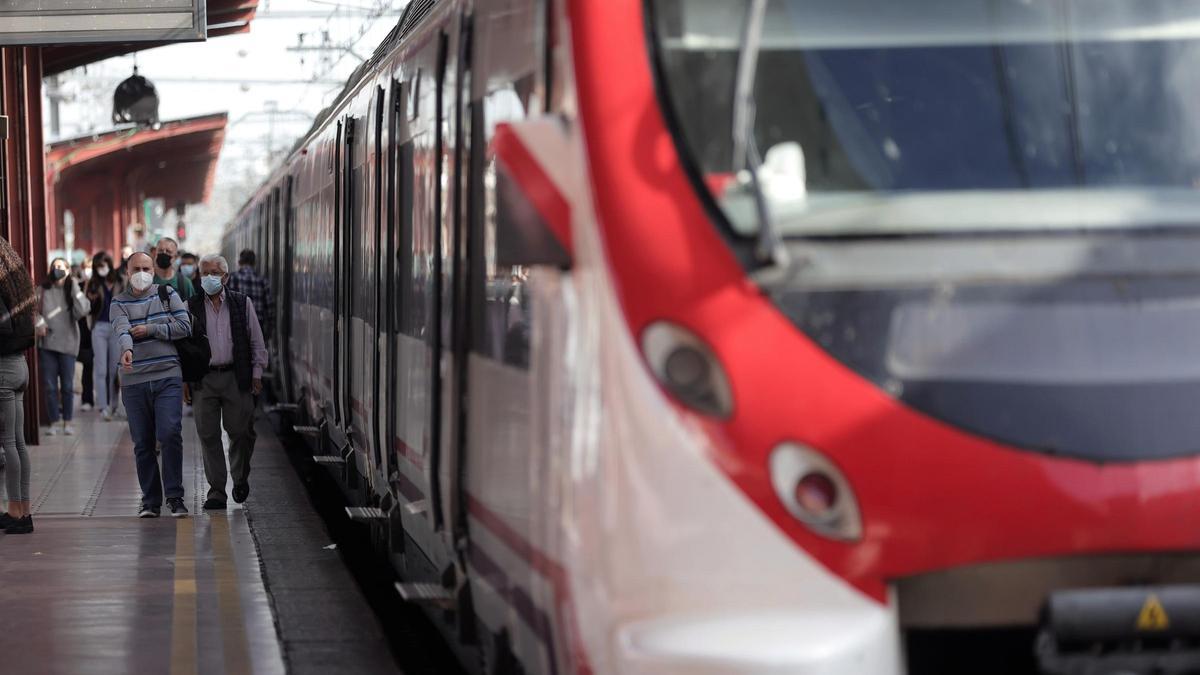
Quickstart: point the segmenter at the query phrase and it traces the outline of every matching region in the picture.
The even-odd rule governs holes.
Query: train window
[[[396,209],[398,223],[395,272],[396,276],[395,287],[399,292],[393,294],[395,305],[395,330],[418,337],[418,326],[423,325],[424,318],[416,315],[422,306],[415,296],[415,270],[418,262],[410,255],[415,251],[413,230],[414,192],[414,143],[410,141],[400,146],[397,151],[396,186]]]
[[[529,271],[525,266],[508,264],[502,252],[513,247],[513,242],[504,240],[505,229],[496,226],[509,216],[497,196],[498,175],[496,158],[488,144],[480,137],[472,145],[474,155],[473,191],[482,197],[473,202],[474,230],[482,235],[483,254],[477,265],[482,267],[476,277],[484,281],[482,308],[476,308],[477,316],[473,350],[479,354],[515,367],[528,368],[530,355],[531,304],[526,284]],[[481,105],[474,105],[475,114],[486,119],[477,119],[473,125],[476,134],[492,133],[498,123],[518,120],[526,116],[530,78],[521,78],[508,88],[496,90],[484,98]]]
[[[418,67],[415,77],[412,79],[409,91],[408,108],[408,116],[410,121],[416,120],[419,114],[419,104],[420,86],[422,78],[422,70]]]

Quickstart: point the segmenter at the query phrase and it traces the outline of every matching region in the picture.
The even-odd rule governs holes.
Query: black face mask
[[[155,261],[158,268],[163,269],[167,269],[171,266],[172,260],[171,256],[164,253],[159,253],[156,257]]]
[[[58,268],[54,268],[51,272],[51,279],[55,281],[60,280],[66,276],[66,272],[63,270]]]

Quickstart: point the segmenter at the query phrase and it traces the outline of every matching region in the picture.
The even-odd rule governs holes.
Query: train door
[[[382,457],[380,466],[391,485],[398,477],[399,465],[395,440],[395,400],[398,365],[396,361],[396,335],[404,289],[401,284],[397,262],[400,249],[400,239],[398,235],[398,140],[405,110],[403,88],[398,80],[392,79],[389,84],[387,102],[382,111],[386,118],[385,137],[383,144],[386,160],[381,172],[382,188],[382,239],[380,244],[378,266],[381,292],[379,309],[379,339],[380,365],[378,369],[376,408],[379,413],[379,424],[377,431]]]
[[[444,391],[448,364],[448,355],[444,349],[448,335],[446,299],[452,270],[445,260],[448,243],[447,198],[449,154],[450,150],[447,144],[449,119],[446,101],[446,75],[448,68],[448,36],[443,32],[440,36],[436,73],[434,103],[436,117],[434,155],[435,167],[433,237],[429,254],[432,264],[432,310],[428,323],[432,330],[430,343],[429,406],[428,428],[430,433],[428,474],[429,478],[430,513],[434,527],[439,530],[443,526],[442,469]]]
[[[413,92],[413,79],[406,84],[399,79],[391,79],[391,105],[388,109],[388,164],[386,175],[385,246],[382,253],[385,285],[389,287],[389,294],[386,300],[384,325],[388,331],[382,368],[384,396],[379,402],[380,410],[387,410],[384,425],[384,453],[388,459],[388,478],[393,490],[405,501],[419,501],[409,486],[413,482],[405,476],[411,465],[406,464],[407,447],[401,436],[402,407],[406,399],[401,394],[400,381],[407,370],[408,360],[401,357],[403,348],[409,341],[404,329],[412,285],[413,197],[413,132],[409,122],[416,102],[408,102]]]
[[[348,228],[345,205],[348,200],[346,193],[347,180],[346,173],[347,140],[351,135],[352,119],[339,120],[334,153],[334,205],[332,222],[333,258],[328,268],[333,278],[331,304],[334,329],[332,368],[333,375],[332,382],[333,389],[330,393],[330,402],[336,426],[343,429],[349,424],[340,394],[342,390],[344,341],[347,328],[342,319],[344,300],[344,278],[345,233]]]
[[[453,123],[453,182],[451,192],[450,245],[447,251],[450,267],[443,315],[449,326],[449,334],[444,344],[449,355],[448,364],[442,369],[445,378],[442,421],[443,434],[442,453],[444,467],[441,478],[446,499],[442,506],[448,546],[457,548],[458,538],[465,535],[465,502],[462,484],[466,435],[467,370],[471,328],[471,318],[469,293],[471,273],[470,264],[468,201],[471,180],[469,166],[472,133],[470,97],[471,80],[472,21],[468,15],[461,19],[456,58],[452,115]]]
[[[295,401],[295,391],[293,376],[294,364],[290,339],[292,331],[294,270],[296,263],[295,251],[296,243],[296,205],[294,201],[295,179],[290,174],[284,180],[283,205],[284,218],[282,223],[281,242],[281,259],[279,279],[279,286],[273,289],[277,297],[277,324],[275,328],[279,350],[278,365],[276,372],[280,385],[279,393],[283,401]]]
[[[387,293],[381,253],[389,249],[384,246],[383,217],[383,191],[382,171],[384,162],[383,145],[383,126],[386,97],[383,88],[376,86],[373,95],[371,123],[372,130],[369,167],[371,186],[370,217],[370,239],[367,244],[364,258],[367,262],[364,277],[367,292],[363,294],[368,302],[369,323],[365,332],[363,360],[371,363],[362,383],[362,397],[366,404],[367,420],[373,467],[372,482],[377,477],[385,479],[376,485],[377,492],[386,490],[386,475],[383,471],[383,433],[381,429],[386,410],[381,391],[381,369],[384,365],[384,338],[387,334],[385,315],[380,308]]]
[[[272,190],[269,201],[270,211],[266,229],[266,250],[257,252],[260,268],[257,272],[267,278],[273,293],[280,289],[279,278],[281,265],[279,244],[282,226],[281,207],[281,188],[277,187]],[[264,341],[268,348],[268,363],[267,370],[271,374],[271,381],[267,384],[278,397],[280,393],[280,370],[277,358],[279,353],[275,325],[263,316],[258,316],[264,335]]]
[[[424,120],[421,98],[431,87],[421,84],[433,69],[416,67],[407,72],[406,81],[393,86],[399,91],[399,99],[392,115],[395,132],[394,168],[389,182],[392,192],[389,205],[394,214],[394,241],[390,258],[393,272],[392,335],[388,349],[392,365],[388,386],[390,390],[390,434],[394,471],[391,475],[396,492],[414,508],[402,510],[405,530],[417,538],[429,525],[429,509],[415,505],[427,505],[428,481],[425,473],[427,465],[430,374],[432,334],[429,318],[432,314],[432,287],[428,253],[432,249],[433,229],[432,219],[436,177],[430,175],[434,162],[416,160],[430,158],[433,152],[430,131],[434,125]]]
[[[347,118],[347,134],[345,148],[345,203],[344,213],[346,225],[343,229],[344,255],[340,261],[340,278],[343,282],[343,298],[340,322],[344,326],[341,356],[341,370],[343,377],[338,387],[344,418],[347,438],[356,448],[367,448],[366,432],[368,428],[366,410],[359,394],[367,365],[363,361],[362,338],[365,332],[365,311],[363,273],[367,258],[364,254],[365,243],[364,208],[367,194],[364,189],[365,181],[365,148],[368,135],[361,118]],[[361,464],[362,457],[358,456],[359,472],[365,476],[366,467]]]

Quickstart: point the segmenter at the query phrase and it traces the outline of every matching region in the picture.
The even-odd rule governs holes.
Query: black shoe
[[[167,500],[167,506],[172,516],[178,518],[185,517],[188,515],[188,511],[184,503],[182,498],[171,498]]]
[[[203,510],[224,510],[228,507],[226,501],[214,498],[208,498],[203,505]]]
[[[0,513],[0,529],[6,529],[19,521],[19,519],[14,518],[6,512],[4,513]]]
[[[34,532],[32,517],[28,515],[16,521],[4,530],[6,534],[26,534]]]
[[[249,494],[250,489],[248,484],[243,484],[239,485],[235,485],[232,490],[232,496],[234,501],[239,504],[245,502]]]
[[[157,518],[160,514],[159,508],[155,507],[143,506],[138,513],[138,518]]]

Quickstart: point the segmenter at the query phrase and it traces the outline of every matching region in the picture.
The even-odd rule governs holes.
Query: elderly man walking
[[[211,352],[209,371],[197,385],[185,388],[185,400],[192,404],[198,432],[203,450],[203,462],[209,489],[203,508],[207,510],[226,509],[226,487],[228,476],[221,436],[222,425],[230,437],[229,467],[233,480],[232,497],[238,503],[244,502],[249,493],[249,475],[255,437],[253,431],[255,398],[262,390],[261,376],[267,362],[267,351],[254,305],[245,295],[226,288],[229,278],[228,263],[221,255],[208,255],[200,259],[202,293],[189,300],[190,311],[197,324],[197,332],[205,331]]]
[[[141,518],[158,517],[164,494],[172,516],[183,517],[189,514],[183,500],[184,495],[182,463],[182,369],[174,341],[191,335],[191,324],[186,306],[175,291],[167,286],[162,292],[153,281],[153,262],[147,253],[131,254],[126,263],[130,273],[130,287],[113,298],[111,307],[112,329],[120,344],[121,388],[134,447],[137,473],[142,493]],[[160,473],[156,443],[161,449],[162,468]]]

